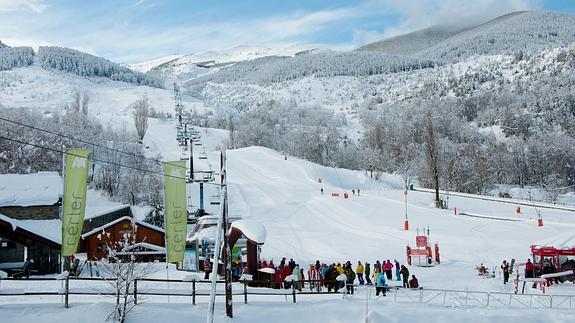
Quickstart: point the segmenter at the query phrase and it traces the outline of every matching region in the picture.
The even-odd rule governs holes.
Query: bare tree
[[[427,153],[426,156],[427,165],[429,173],[432,178],[433,185],[435,190],[435,204],[437,208],[443,208],[443,205],[439,195],[439,163],[437,143],[437,139],[435,135],[434,127],[431,113],[428,111],[425,117],[425,125],[426,131],[425,144]]]
[[[77,90],[75,90],[72,96],[72,101],[70,105],[71,110],[76,113],[78,113],[80,112],[81,104],[81,95],[79,91]]]
[[[82,97],[81,104],[81,111],[84,116],[87,116],[88,112],[88,106],[90,99],[89,94],[86,92],[84,92]]]
[[[128,313],[135,307],[134,291],[134,287],[136,280],[148,276],[152,271],[152,263],[141,263],[137,262],[137,249],[135,246],[138,227],[132,222],[131,229],[123,234],[123,240],[115,243],[109,241],[109,233],[104,232],[98,236],[105,243],[106,247],[107,256],[100,261],[98,265],[102,270],[104,278],[114,290],[116,299],[116,305],[113,312],[109,315],[108,320],[123,323],[126,321]]]
[[[233,120],[231,116],[230,115],[228,125],[229,135],[229,139],[228,148],[230,149],[234,149],[235,147],[235,128]]]
[[[145,94],[142,98],[137,101],[134,106],[134,119],[135,125],[139,139],[140,143],[142,143],[146,132],[148,127],[148,120],[150,109],[150,103],[148,98]]]

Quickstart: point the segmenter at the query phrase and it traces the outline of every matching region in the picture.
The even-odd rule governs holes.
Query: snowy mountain
[[[496,184],[547,187],[549,200],[554,200],[575,184],[575,172],[570,165],[575,164],[575,152],[569,142],[575,139],[575,118],[573,101],[575,57],[575,16],[545,12],[520,12],[503,16],[476,27],[455,34],[427,49],[421,46],[421,37],[411,37],[413,44],[404,39],[400,52],[423,48],[411,55],[393,55],[376,51],[356,51],[344,53],[314,53],[301,57],[268,57],[220,68],[217,72],[189,81],[186,85],[188,93],[202,98],[206,105],[215,108],[210,120],[213,127],[228,127],[232,118],[236,129],[250,129],[250,136],[237,136],[239,146],[262,145],[324,164],[352,168],[376,167],[384,172],[408,173],[418,177],[423,185],[429,185],[424,142],[425,116],[430,114],[442,146],[444,184],[455,190],[485,193]],[[327,116],[315,125],[301,122],[306,110]],[[282,117],[292,111],[295,115]]]
[[[469,28],[460,28],[435,26],[424,30],[365,45],[359,50],[371,50],[408,55],[412,55],[416,57],[439,61],[456,62],[472,56],[501,54],[508,55],[520,52],[533,52],[541,49],[568,45],[575,40],[575,16],[561,13],[534,11],[511,13],[494,19],[475,27]]]
[[[170,56],[145,63],[130,65],[136,70],[143,71],[145,66],[150,74],[155,75],[161,75],[165,77],[175,77],[180,80],[187,80],[211,72],[218,67],[244,61],[249,61],[264,57],[275,56],[293,56],[313,52],[322,45],[296,45],[283,48],[273,48],[241,45],[226,49],[217,51],[213,50],[185,55]]]
[[[382,40],[367,44],[359,48],[360,51],[377,51],[390,54],[401,55],[409,55],[417,53],[425,49],[435,45],[464,30],[466,28],[454,26],[433,26],[428,28]]]
[[[139,63],[131,64],[126,64],[127,67],[138,72],[143,73],[149,72],[152,69],[157,67],[161,65],[175,60],[183,56],[183,55],[174,54],[162,57]]]

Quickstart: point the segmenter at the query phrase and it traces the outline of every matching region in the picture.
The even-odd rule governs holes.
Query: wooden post
[[[247,304],[247,282],[244,278],[244,304]]]
[[[192,304],[195,305],[196,303],[196,283],[195,278],[192,282]]]
[[[292,289],[293,303],[296,303],[296,298],[295,285],[295,281],[292,281]]]
[[[135,279],[134,282],[134,305],[137,305],[138,304],[137,297],[137,279]]]
[[[69,308],[69,279],[70,278],[66,277],[65,284],[65,307],[68,308]]]

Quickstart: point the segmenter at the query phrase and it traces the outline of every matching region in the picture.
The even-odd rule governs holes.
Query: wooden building
[[[87,253],[87,258],[91,260],[99,260],[106,257],[109,249],[113,249],[120,255],[136,254],[138,261],[165,260],[165,233],[163,229],[137,220],[129,216],[124,216],[84,233],[82,237],[81,250]]]
[[[0,269],[9,273],[13,273],[21,270],[26,260],[33,259],[34,263],[31,269],[36,274],[51,274],[60,272],[60,254],[61,244],[59,232],[60,230],[60,220],[17,220],[0,214]]]
[[[63,185],[62,177],[56,172],[40,172],[31,174],[0,174],[0,270],[11,272],[22,267],[26,260],[33,259],[34,263],[32,270],[39,274],[51,274],[60,272],[60,253],[61,233],[59,215]]]

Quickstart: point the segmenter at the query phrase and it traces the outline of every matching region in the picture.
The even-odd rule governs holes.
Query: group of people
[[[410,288],[419,288],[419,283],[417,279],[413,274],[409,280],[410,274],[408,268],[401,264],[396,260],[392,263],[389,259],[380,263],[379,259],[373,266],[373,271],[372,273],[370,263],[358,261],[354,271],[350,261],[343,263],[334,263],[330,264],[322,263],[318,260],[313,264],[309,264],[307,271],[292,259],[286,262],[286,258],[283,258],[277,266],[272,261],[268,262],[264,260],[258,263],[258,269],[265,268],[273,268],[275,271],[273,288],[293,288],[302,291],[306,286],[306,281],[311,291],[321,291],[324,287],[329,292],[339,292],[340,289],[345,288],[348,294],[354,294],[354,285],[356,281],[361,285],[375,285],[377,295],[382,293],[384,297],[387,285],[387,280],[393,280],[393,269],[395,268],[396,281],[403,281],[403,287]]]

